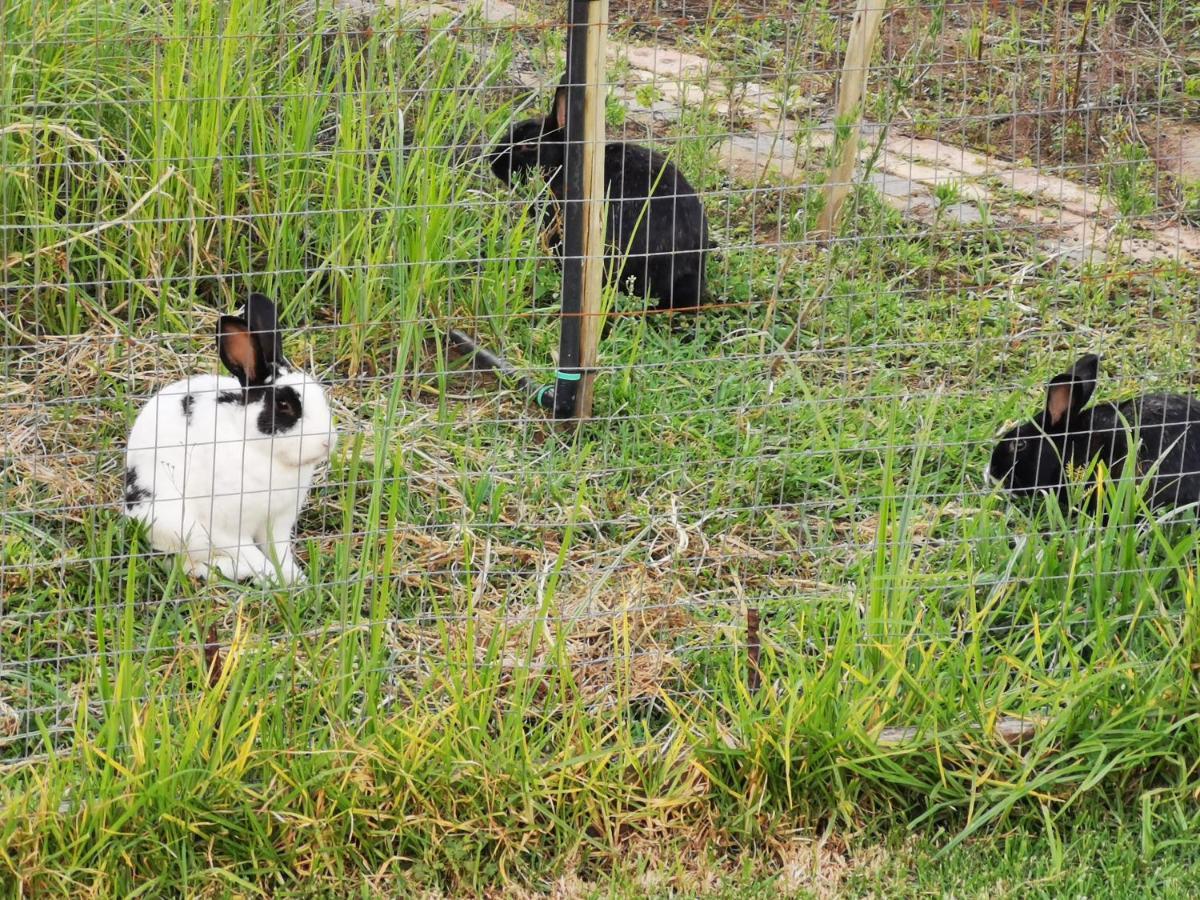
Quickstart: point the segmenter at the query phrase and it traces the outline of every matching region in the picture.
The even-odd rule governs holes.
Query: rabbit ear
[[[274,364],[281,365],[285,363],[282,350],[282,336],[279,329],[277,311],[274,303],[262,293],[251,293],[246,304],[246,318],[251,333],[259,345],[262,358],[269,365]]]
[[[1070,371],[1054,377],[1048,385],[1045,418],[1047,424],[1056,428],[1062,426],[1068,413],[1078,413],[1091,398],[1095,389],[1098,372],[1099,357],[1093,353],[1080,358]]]
[[[553,105],[553,113],[552,118],[558,129],[566,129],[567,119],[568,95],[566,81],[566,75],[564,79],[556,90]]]
[[[217,341],[220,358],[227,369],[244,387],[260,384],[267,370],[259,342],[255,339],[247,322],[240,317],[221,316],[217,326]]]

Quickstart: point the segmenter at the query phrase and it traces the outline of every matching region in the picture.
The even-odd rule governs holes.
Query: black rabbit
[[[606,229],[607,256],[606,277],[612,279],[613,258],[624,258],[618,284],[638,296],[655,298],[659,309],[694,310],[708,300],[705,273],[706,256],[711,247],[705,210],[693,187],[670,161],[643,146],[611,141],[605,145],[605,187],[609,198]],[[492,172],[507,184],[538,169],[546,176],[553,203],[543,218],[543,228],[554,251],[561,254],[561,229],[552,223],[561,221],[561,207],[565,189],[566,125],[567,93],[564,85],[558,86],[549,117],[518,122],[510,127],[508,134],[487,156]]]
[[[1117,403],[1100,403],[1085,409],[1095,389],[1100,357],[1090,354],[1080,358],[1070,370],[1049,381],[1045,410],[1035,419],[1015,427],[1003,435],[992,453],[986,475],[988,481],[999,483],[1014,494],[1026,496],[1041,492],[1053,493],[1064,503],[1067,497],[1067,467],[1088,467],[1096,458],[1105,463],[1114,478],[1119,477],[1129,454],[1126,427],[1137,444],[1136,471],[1139,477],[1151,476],[1145,498],[1152,508],[1176,507],[1200,502],[1200,399],[1178,394],[1145,394]]]

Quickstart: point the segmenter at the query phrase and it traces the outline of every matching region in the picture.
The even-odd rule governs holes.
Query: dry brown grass
[[[510,686],[519,673],[534,679],[560,677],[565,663],[578,696],[592,708],[658,697],[670,686],[677,686],[681,665],[678,653],[690,642],[703,641],[712,631],[689,610],[689,595],[678,580],[662,577],[644,567],[621,570],[608,579],[582,567],[573,567],[565,574],[567,586],[556,591],[551,599],[545,595],[554,557],[547,557],[528,585],[493,585],[483,571],[472,599],[460,599],[453,607],[471,611],[466,615],[428,624],[401,619],[389,623],[389,642],[397,658],[422,660],[427,670],[430,662],[448,655],[471,656],[474,666],[498,666],[504,684]],[[544,697],[549,686],[539,683],[535,693]],[[507,602],[510,596],[528,598],[514,605]]]
[[[116,449],[104,448],[103,436],[123,433],[131,422],[126,416],[123,397],[143,398],[169,382],[212,366],[211,353],[179,343],[128,337],[100,324],[85,334],[66,336],[46,336],[9,354],[0,381],[0,453],[15,472],[3,501],[12,509],[52,509],[66,514],[71,521],[80,521],[83,508],[114,503],[119,497],[120,465]]]
[[[754,885],[786,897],[804,896],[824,900],[843,896],[850,876],[869,875],[881,868],[886,859],[882,849],[875,845],[860,853],[851,850],[847,839],[837,835],[814,835],[810,833],[782,833],[753,852],[733,849],[708,822],[697,822],[689,834],[680,828],[668,836],[644,835],[626,842],[613,874],[599,879],[575,869],[538,888],[506,887],[482,895],[499,900],[579,900],[601,896],[644,897],[684,896],[693,897],[737,895],[737,889]]]

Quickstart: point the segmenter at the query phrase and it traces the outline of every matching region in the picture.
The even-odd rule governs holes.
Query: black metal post
[[[554,391],[554,416],[558,419],[570,419],[576,416],[576,397],[582,376],[580,365],[581,351],[582,306],[584,289],[584,235],[585,231],[584,174],[585,101],[587,77],[588,8],[590,0],[569,0],[566,75],[564,81],[567,96],[564,221],[562,272],[563,276],[559,362]]]

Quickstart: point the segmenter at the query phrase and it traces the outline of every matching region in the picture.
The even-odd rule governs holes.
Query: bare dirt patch
[[[1160,169],[1171,176],[1178,184],[1185,185],[1200,184],[1200,125],[1188,123],[1160,123],[1155,131],[1150,131],[1148,136],[1154,150],[1156,160]]]

